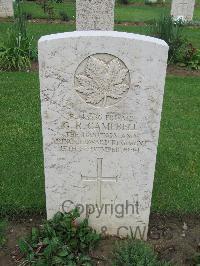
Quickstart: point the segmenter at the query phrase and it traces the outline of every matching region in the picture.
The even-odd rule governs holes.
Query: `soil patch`
[[[47,24],[62,24],[75,25],[75,21],[73,20],[68,21],[64,21],[60,19],[42,19],[36,18],[38,19],[28,19],[29,24],[30,23],[37,24],[37,23],[44,24],[42,23]]]
[[[168,66],[167,70],[167,74],[172,75],[189,77],[193,76],[196,77],[200,77],[200,70],[192,70],[185,68],[174,65],[169,65],[171,66]]]
[[[15,221],[13,220],[9,222],[9,225],[7,229],[6,236],[7,241],[5,246],[1,249],[0,250],[0,265],[3,266],[10,266],[17,265],[20,263],[16,263],[15,260],[14,253],[15,255],[16,246],[19,239],[25,236],[30,233],[32,227],[38,226],[42,223],[43,217],[44,216],[37,216],[33,217],[29,217]]]
[[[0,18],[0,22],[13,22],[13,19],[11,18]]]
[[[181,216],[169,216],[154,214],[152,214],[150,218],[150,223],[148,241],[154,248],[160,258],[169,261],[174,265],[186,266],[193,265],[192,259],[195,254],[200,251],[200,216],[196,215],[191,216],[187,215]],[[7,231],[7,244],[0,251],[0,266],[15,266],[20,264],[16,262],[14,257],[16,248],[17,240],[29,233],[33,226],[39,226],[42,222],[42,216],[37,216],[39,217],[28,218],[17,221],[10,221]],[[103,239],[98,247],[91,255],[96,263],[96,265],[107,266],[111,265],[112,253],[113,248],[116,241],[124,241],[117,238],[112,237]]]
[[[31,63],[31,67],[30,71],[36,72],[39,71],[39,66],[38,62],[33,62]]]
[[[60,19],[54,19],[40,18],[37,18],[33,19],[28,19],[28,23],[37,24],[59,24],[74,25],[75,27],[75,20],[64,21]],[[151,19],[145,22],[139,21],[128,22],[130,21],[116,21],[115,25],[118,26],[145,26],[149,25],[153,23],[153,20]],[[199,28],[200,26],[200,24],[199,23],[195,23],[191,25],[189,24],[185,27],[192,29]],[[0,18],[0,22],[13,22],[13,18]],[[131,3],[130,5],[132,5]]]
[[[28,21],[29,23],[38,24],[36,23],[43,24],[60,24],[75,25],[75,20],[65,21],[58,19],[29,19]],[[115,25],[130,26],[144,26],[148,24],[145,22],[140,22],[142,21],[136,22],[138,21],[134,22],[130,22],[126,21],[128,22],[119,22],[115,23]]]

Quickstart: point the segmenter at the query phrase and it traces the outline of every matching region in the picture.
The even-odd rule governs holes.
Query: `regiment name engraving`
[[[138,152],[145,147],[148,141],[143,139],[143,136],[140,136],[140,130],[141,126],[134,120],[136,120],[133,114],[126,113],[108,112],[103,113],[93,112],[88,113],[83,111],[78,115],[71,112],[67,114],[68,119],[62,122],[61,129],[62,127],[62,135],[54,137],[54,143],[58,148],[61,151],[73,152],[78,151],[91,151],[114,152]]]

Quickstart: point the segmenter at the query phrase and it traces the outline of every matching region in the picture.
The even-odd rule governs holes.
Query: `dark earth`
[[[184,215],[181,216],[152,214],[150,218],[150,222],[148,239],[148,243],[152,245],[157,253],[159,258],[162,260],[170,261],[174,265],[178,265],[182,266],[189,265],[198,265],[193,262],[194,257],[200,250],[200,215],[195,215],[190,216]],[[0,266],[15,266],[21,263],[16,261],[16,247],[18,239],[28,234],[33,226],[39,226],[42,222],[43,216],[37,216],[35,217],[29,217],[14,221],[9,221],[6,235],[7,241],[4,247],[0,251]],[[112,250],[116,241],[124,241],[117,238],[111,237],[101,240],[101,241],[98,247],[91,255],[97,265],[111,265],[112,254]]]

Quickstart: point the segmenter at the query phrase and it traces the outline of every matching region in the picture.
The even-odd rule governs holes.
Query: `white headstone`
[[[82,30],[103,30],[107,31],[115,29],[114,28],[114,10],[115,0],[76,0],[76,29],[81,31]]]
[[[194,8],[195,4],[195,0],[173,0],[172,3],[171,11],[171,15],[176,19],[180,19],[184,20],[189,21],[193,19]]]
[[[78,205],[83,217],[90,212],[89,221],[91,226],[101,232],[123,236],[133,233],[136,237],[146,239],[147,234],[157,149],[167,62],[168,46],[164,41],[144,36],[119,32],[91,31],[81,31],[44,36],[39,41],[39,55],[43,136],[43,145],[45,164],[47,217],[51,218],[58,210],[68,211]]]
[[[0,0],[0,17],[4,18],[7,17],[12,17],[14,15],[13,4],[13,0]]]

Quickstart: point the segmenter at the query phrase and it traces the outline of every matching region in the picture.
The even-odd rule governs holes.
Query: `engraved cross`
[[[81,178],[83,181],[94,182],[96,181],[97,185],[97,190],[99,197],[98,203],[100,207],[101,205],[101,200],[102,188],[101,186],[103,182],[117,182],[117,176],[113,177],[103,177],[102,172],[102,168],[103,158],[97,158],[97,175],[96,177],[92,177],[84,176],[81,174]]]

